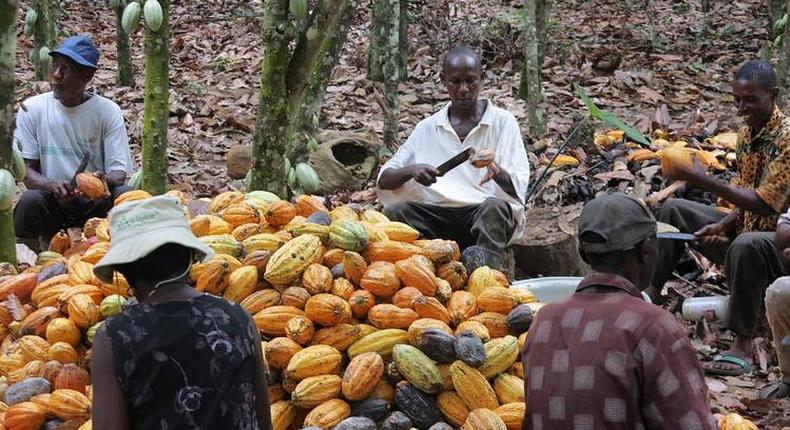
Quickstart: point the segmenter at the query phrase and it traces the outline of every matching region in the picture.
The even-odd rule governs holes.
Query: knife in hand
[[[438,174],[437,176],[442,176],[454,168],[460,165],[466,161],[473,156],[475,152],[472,147],[467,147],[459,153],[443,163],[437,166]]]
[[[82,159],[75,172],[71,179],[70,184],[72,188],[76,188],[76,176],[81,173],[85,170],[90,159],[90,153],[86,151],[83,155]]]

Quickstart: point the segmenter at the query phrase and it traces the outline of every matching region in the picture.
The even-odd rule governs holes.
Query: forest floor
[[[713,11],[704,15],[698,1],[649,0],[554,0],[549,19],[543,77],[548,135],[534,140],[526,130],[527,108],[517,97],[521,60],[521,0],[462,1],[440,0],[418,2],[410,32],[409,80],[401,84],[401,142],[416,124],[448,100],[438,76],[441,56],[449,46],[467,42],[482,51],[485,67],[483,96],[514,113],[521,124],[536,176],[571,127],[573,114],[586,112],[584,106],[574,94],[573,83],[580,84],[599,106],[615,113],[646,134],[659,129],[669,132],[672,139],[685,139],[693,146],[718,133],[737,129],[740,121],[733,109],[730,80],[739,63],[755,58],[769,39],[766,1],[752,0],[713,2]],[[262,1],[210,0],[195,2],[171,1],[171,106],[169,148],[171,185],[193,197],[210,196],[227,189],[230,182],[225,169],[225,154],[232,145],[251,143],[257,108],[262,52],[258,17]],[[137,167],[142,123],[142,37],[139,31],[131,38],[137,85],[132,88],[115,86],[115,19],[106,2],[65,1],[59,23],[62,34],[91,33],[103,53],[93,84],[96,91],[118,102],[124,112]],[[382,132],[382,113],[375,99],[377,89],[365,76],[368,23],[368,1],[357,14],[340,61],[333,74],[321,120],[322,129]],[[577,167],[557,169],[546,191],[534,201],[539,205],[559,205],[589,199],[596,190],[608,188],[656,190],[664,183],[654,177],[656,160],[638,166],[628,165],[633,174],[613,174],[615,153],[587,154],[579,147],[570,152],[583,163]],[[735,411],[747,415],[763,428],[790,427],[790,401],[775,402],[754,400],[757,388],[778,376],[765,362],[771,348],[767,340],[758,341],[760,369],[751,376],[732,378],[707,378],[715,412]],[[33,39],[20,33],[17,61],[17,91],[19,100],[48,89],[47,82],[36,82],[28,56]],[[690,327],[696,347],[704,357],[710,357],[723,343],[716,328]],[[350,190],[343,198],[362,202],[376,200],[371,190]]]

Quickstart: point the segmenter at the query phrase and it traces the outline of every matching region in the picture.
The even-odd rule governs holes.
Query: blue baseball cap
[[[99,52],[92,43],[89,35],[77,35],[66,38],[58,48],[49,53],[50,57],[56,54],[62,55],[67,57],[76,63],[96,70],[99,58]]]

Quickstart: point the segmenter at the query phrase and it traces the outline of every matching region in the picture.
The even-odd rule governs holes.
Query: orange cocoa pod
[[[408,328],[410,324],[420,317],[414,310],[401,308],[391,304],[379,304],[370,309],[368,313],[368,320],[376,327],[380,329],[404,329]]]
[[[107,198],[110,194],[104,181],[91,173],[86,172],[82,172],[76,175],[76,188],[89,199],[96,200]]]
[[[421,296],[414,299],[413,304],[414,309],[420,318],[432,318],[443,322],[446,324],[450,324],[450,315],[448,311],[442,303],[434,297]]]
[[[356,285],[358,285],[368,266],[364,258],[356,252],[347,251],[344,253],[343,264],[343,271],[346,278]]]
[[[309,299],[305,306],[305,315],[314,322],[323,326],[332,326],[349,321],[351,317],[351,311],[350,304],[346,301],[339,297],[331,294],[317,294]]]
[[[290,222],[297,215],[295,206],[288,201],[280,200],[267,205],[265,215],[265,219],[268,224],[272,226],[284,226]]]
[[[62,254],[71,247],[71,241],[68,235],[65,231],[61,230],[51,238],[49,245],[49,250]]]
[[[414,309],[414,300],[419,297],[423,297],[423,294],[417,289],[413,287],[406,287],[399,290],[393,295],[392,299],[392,303],[397,306],[403,308]]]
[[[382,261],[378,261],[373,263],[369,266],[360,280],[360,287],[371,292],[374,296],[382,298],[388,298],[393,296],[401,287],[401,283],[397,275],[395,265],[391,263]]]
[[[304,309],[307,302],[311,296],[310,292],[306,289],[302,287],[290,287],[282,291],[281,297],[281,301],[283,305],[288,306],[292,306],[300,309]]]
[[[75,364],[70,363],[63,365],[55,380],[54,387],[56,389],[71,389],[84,394],[86,393],[86,388],[90,383],[90,376],[87,371],[86,371]]]
[[[329,212],[325,205],[321,201],[319,198],[313,196],[301,195],[294,198],[294,204],[297,215],[307,218],[308,217],[315,212],[323,211],[324,212]]]
[[[354,317],[360,320],[364,319],[371,308],[376,305],[376,300],[372,293],[366,290],[358,290],[353,292],[348,300]]]

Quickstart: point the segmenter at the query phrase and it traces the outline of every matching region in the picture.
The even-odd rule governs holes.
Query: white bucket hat
[[[159,196],[146,199],[123,203],[112,210],[108,215],[111,240],[111,246],[106,255],[97,262],[93,269],[96,276],[103,281],[109,283],[113,281],[114,266],[134,262],[146,256],[164,244],[174,243],[193,249],[200,260],[205,261],[213,257],[214,253],[212,249],[197,239],[191,230],[178,200],[171,196]]]

